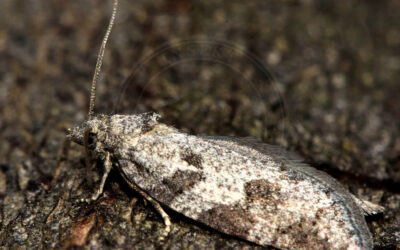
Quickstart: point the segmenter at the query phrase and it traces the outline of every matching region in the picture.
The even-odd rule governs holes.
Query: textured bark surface
[[[395,1],[254,1],[245,4],[241,1],[121,1],[116,24],[111,36],[98,89],[96,113],[133,113],[153,110],[163,115],[163,122],[193,134],[255,136],[269,143],[280,145],[297,152],[315,167],[331,174],[353,193],[362,198],[386,206],[386,213],[366,218],[377,249],[400,249],[400,83],[400,31],[400,5]],[[1,0],[0,8],[0,248],[114,248],[148,247],[153,248],[260,248],[253,244],[221,234],[169,210],[173,222],[171,234],[163,244],[158,241],[164,227],[159,215],[124,183],[117,171],[112,171],[103,196],[96,202],[85,204],[75,200],[91,196],[98,183],[102,168],[86,169],[83,147],[65,144],[65,129],[83,121],[87,115],[90,82],[98,50],[111,11],[112,1],[81,0],[77,1],[57,0],[41,1]]]

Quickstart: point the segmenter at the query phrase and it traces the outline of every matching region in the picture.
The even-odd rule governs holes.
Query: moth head
[[[76,126],[71,129],[68,129],[66,135],[68,139],[77,143],[81,145],[85,145],[91,150],[95,149],[98,142],[103,142],[106,136],[104,132],[109,130],[107,130],[107,124],[109,123],[110,117],[105,115],[98,115],[100,116],[95,116],[91,119],[82,123],[81,125]]]

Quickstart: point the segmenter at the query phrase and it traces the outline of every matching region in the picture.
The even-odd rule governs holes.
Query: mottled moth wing
[[[350,200],[349,193],[359,207],[364,211],[364,215],[371,215],[383,212],[384,211],[384,207],[378,205],[361,199],[351,194],[335,179],[326,173],[310,166],[304,163],[304,159],[294,152],[288,151],[280,146],[273,145],[262,142],[260,139],[253,137],[239,137],[217,136],[202,136],[207,140],[211,140],[230,148],[240,147],[244,151],[249,153],[252,151],[247,149],[250,148],[257,150],[261,154],[256,157],[264,157],[271,156],[276,159],[280,159],[280,161],[284,162],[286,166],[294,171],[296,171],[320,182],[325,184],[327,188],[330,188],[343,195],[345,199]]]
[[[263,142],[257,138],[251,137],[244,137],[240,138],[236,137],[218,136],[205,136],[204,138],[231,149],[236,150],[240,149],[245,154],[250,154],[256,150],[256,154],[254,157],[267,160],[269,158],[273,158],[276,162],[281,161],[281,168],[285,168],[288,174],[294,175],[292,178],[302,178],[306,177],[324,184],[325,188],[330,191],[334,191],[339,195],[340,193],[346,202],[353,201],[353,196],[349,196],[349,194],[339,182],[326,173],[310,166],[304,162],[303,158],[294,152],[288,151],[279,146],[268,144]]]
[[[154,198],[163,204],[188,217],[228,234],[235,235],[262,245],[270,245],[282,248],[325,248],[356,247],[372,248],[372,240],[361,210],[352,196],[331,177],[301,162],[299,158],[284,152],[278,147],[258,142],[249,138],[236,139],[229,137],[199,137],[187,135],[174,130],[167,133],[149,133],[142,136],[134,148],[125,148],[118,156],[120,168],[126,179],[136,184]]]

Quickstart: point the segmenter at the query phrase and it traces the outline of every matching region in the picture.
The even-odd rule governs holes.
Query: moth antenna
[[[99,52],[93,77],[91,88],[91,92],[89,110],[88,114],[89,120],[93,117],[94,113],[95,98],[96,92],[96,85],[99,77],[102,64],[106,45],[114,22],[117,10],[118,2],[118,0],[114,0],[113,10],[112,15],[109,22],[107,30],[102,42]]]

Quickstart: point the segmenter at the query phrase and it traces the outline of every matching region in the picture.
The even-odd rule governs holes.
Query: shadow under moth
[[[328,175],[302,162],[300,158],[277,146],[270,145],[253,138],[240,138],[217,136],[196,136],[183,133],[172,127],[159,122],[160,115],[153,113],[147,113],[135,115],[93,115],[96,84],[99,75],[105,48],[115,18],[118,1],[115,0],[113,13],[101,47],[93,79],[88,121],[68,131],[67,138],[79,144],[84,145],[88,162],[91,154],[104,161],[105,170],[98,190],[88,201],[95,200],[102,194],[105,181],[112,166],[116,166],[127,183],[153,205],[163,218],[166,227],[162,239],[169,234],[171,222],[161,206],[166,206],[188,217],[229,235],[234,235],[260,245],[288,249],[373,249],[372,237],[363,216],[383,211],[382,207],[357,198],[342,187],[340,183]]]

